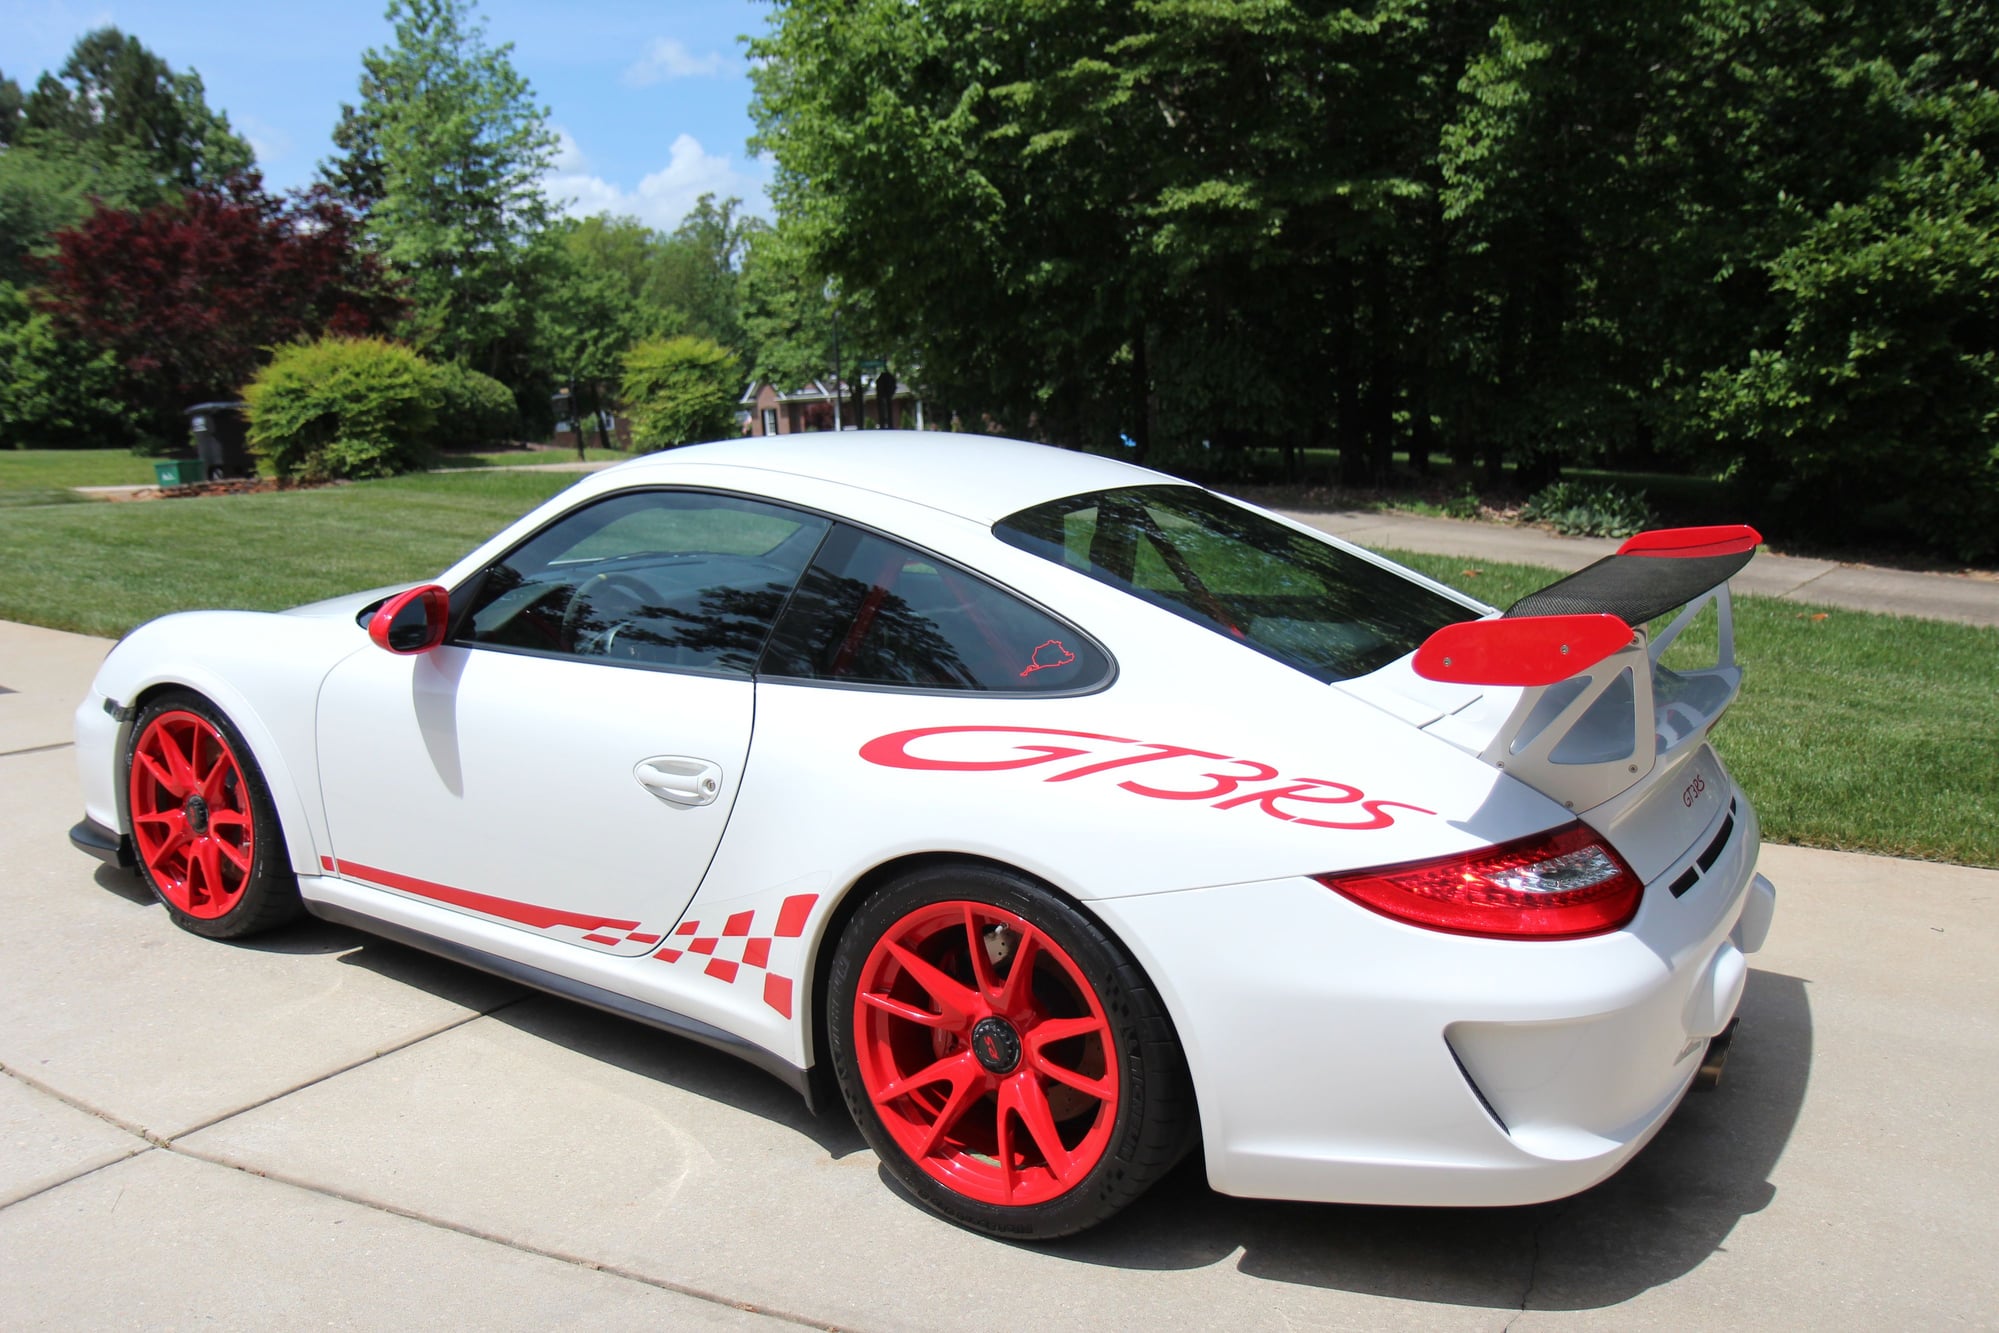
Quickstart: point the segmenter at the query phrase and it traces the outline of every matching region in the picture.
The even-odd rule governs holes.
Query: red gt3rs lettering
[[[1354,831],[1388,828],[1395,822],[1391,809],[1433,816],[1435,811],[1403,802],[1368,798],[1358,787],[1318,778],[1281,778],[1277,768],[1261,762],[1173,744],[1140,741],[1103,734],[1029,727],[946,726],[906,730],[877,737],[860,747],[859,757],[878,766],[933,772],[999,772],[1091,759],[1043,776],[1044,783],[1066,782],[1142,765],[1178,762],[1187,783],[1205,780],[1206,785],[1158,786],[1135,780],[1117,781],[1117,788],[1149,799],[1204,802],[1221,811],[1249,806],[1279,820],[1314,827]],[[1053,737],[1058,743],[1007,743],[996,758],[987,746],[942,738],[1006,738]],[[1349,819],[1311,817],[1309,807],[1358,806]],[[1136,747],[1137,753],[1096,758],[1106,747]]]
[[[1693,781],[1685,789],[1683,793],[1683,802],[1686,807],[1691,808],[1706,789],[1705,777],[1697,775]]]

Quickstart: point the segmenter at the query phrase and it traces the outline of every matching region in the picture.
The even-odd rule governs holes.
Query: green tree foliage
[[[136,39],[107,26],[80,37],[60,71],[44,74],[26,95],[14,80],[0,76],[0,233],[0,282],[24,286],[35,280],[28,257],[47,252],[53,232],[82,223],[95,199],[114,207],[141,208],[178,197],[184,189],[216,186],[252,167],[251,149],[231,130],[225,115],[208,107],[199,74],[176,71]]]
[[[254,452],[271,462],[280,477],[315,480],[380,477],[423,467],[443,396],[437,373],[420,355],[405,346],[377,338],[329,337],[282,348],[242,391],[249,406],[249,441]]]
[[[141,163],[152,173],[161,192],[216,185],[252,167],[254,158],[248,143],[231,130],[226,116],[207,107],[202,80],[196,71],[177,72],[135,38],[107,26],[80,37],[60,72],[43,74],[21,105],[19,128],[12,141],[30,145],[61,141],[106,160],[124,159]]]
[[[510,444],[518,438],[521,418],[512,392],[498,381],[453,362],[446,362],[433,367],[438,394],[435,428],[430,439],[440,449],[473,450],[488,446]]]
[[[621,391],[631,420],[634,442],[642,449],[652,450],[722,438],[732,433],[734,408],[741,391],[740,363],[732,352],[710,340],[688,335],[642,342],[624,356]]]
[[[750,380],[768,381],[788,389],[833,377],[834,307],[823,278],[815,273],[793,237],[784,228],[761,231],[750,240],[740,272],[740,306],[744,341],[751,357]],[[863,331],[849,323],[850,337]]]
[[[393,46],[364,54],[360,106],[342,122],[342,154],[324,173],[366,208],[367,230],[383,260],[406,280],[411,304],[409,335],[423,349],[518,386],[533,375],[533,316],[544,291],[534,240],[549,226],[552,210],[539,185],[556,145],[544,111],[510,60],[511,44],[490,46],[468,0],[392,0],[385,13],[396,34]]]
[[[0,283],[0,448],[108,447],[128,444],[136,437],[140,424],[120,393],[121,379],[115,356],[82,340],[61,336],[48,314],[34,311],[20,291]]]
[[[1875,514],[1963,549],[1962,531],[1999,527],[1999,507],[1980,447],[1989,447],[1990,285],[1991,70],[1999,63],[1999,10],[1947,0],[1636,0],[1613,6],[1585,0],[1383,0],[1355,8],[1261,0],[785,0],[755,43],[758,146],[773,153],[785,268],[840,283],[843,315],[877,330],[870,352],[920,366],[929,397],[1061,443],[1105,441],[1121,430],[1187,457],[1223,457],[1231,444],[1335,444],[1348,481],[1377,478],[1401,449],[1419,469],[1440,449],[1536,488],[1579,459],[1679,457],[1797,495],[1797,513],[1831,525]],[[744,288],[745,326],[781,347],[785,301],[762,296],[754,246]]]

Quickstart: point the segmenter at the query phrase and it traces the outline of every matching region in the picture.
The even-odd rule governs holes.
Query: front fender
[[[126,714],[111,739],[79,718],[79,747],[95,751],[94,765],[108,762],[117,804],[117,828],[130,831],[124,777],[132,715],[148,696],[164,687],[184,687],[209,699],[240,731],[271,792],[294,870],[315,874],[322,849],[330,849],[319,788],[314,736],[317,693],[328,672],[343,658],[368,646],[365,635],[353,622],[248,612],[192,612],[168,616],[140,627],[115,647],[98,671],[91,695],[111,702]],[[86,747],[86,729],[97,731]],[[86,791],[103,789],[86,780]]]

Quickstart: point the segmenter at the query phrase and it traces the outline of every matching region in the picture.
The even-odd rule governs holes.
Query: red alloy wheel
[[[132,830],[138,857],[164,899],[191,918],[212,919],[224,916],[240,901],[254,866],[255,838],[249,788],[237,758],[215,725],[190,711],[166,711],[151,719],[133,750],[129,781]]]
[[[919,907],[898,920],[879,938],[861,970],[854,1011],[855,1052],[861,1081],[887,1133],[927,1175],[961,1195],[990,1205],[1018,1207],[1047,1203],[1082,1182],[1104,1157],[1116,1122],[1120,1091],[1115,1043],[1101,1002],[1076,962],[1047,933],[1009,911],[981,902],[945,901]]]

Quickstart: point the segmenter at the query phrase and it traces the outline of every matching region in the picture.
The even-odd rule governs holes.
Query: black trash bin
[[[221,480],[233,477],[256,477],[256,463],[247,446],[247,403],[218,401],[198,404],[184,410],[189,419],[192,441],[207,480]]]

